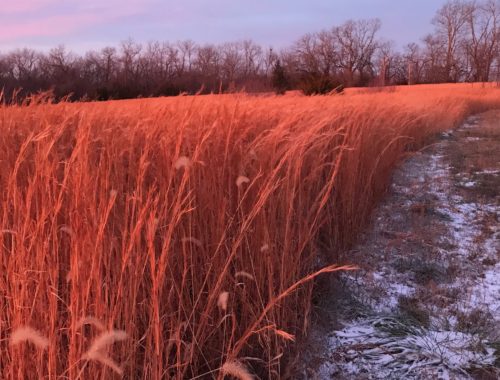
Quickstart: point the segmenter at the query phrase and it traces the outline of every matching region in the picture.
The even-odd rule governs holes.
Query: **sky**
[[[248,1],[228,0],[23,0],[0,0],[0,51],[26,47],[44,50],[63,44],[70,50],[78,52],[110,46],[118,46],[121,41],[131,38],[138,42],[147,42],[152,40],[171,41],[190,39],[199,43],[215,43],[247,39],[251,39],[265,47],[283,48],[289,45],[302,35],[339,25],[350,19],[378,18],[382,21],[381,38],[395,42],[396,47],[401,47],[410,42],[417,42],[426,34],[432,31],[431,19],[446,0],[252,0]]]

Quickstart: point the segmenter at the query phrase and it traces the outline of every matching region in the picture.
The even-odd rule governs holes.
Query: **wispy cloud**
[[[56,36],[75,31],[84,26],[90,26],[101,21],[102,17],[101,16],[85,14],[78,15],[73,15],[69,16],[65,15],[51,16],[46,17],[36,20],[28,20],[18,23],[9,23],[0,25],[0,41],[6,41],[10,42],[20,38],[33,37]]]
[[[58,0],[17,0],[15,1],[6,2],[1,6],[0,13],[1,15],[8,14],[8,15],[12,14],[30,12],[36,11],[44,8],[58,3]]]
[[[303,34],[338,25],[348,19],[380,17],[383,22],[382,35],[403,44],[412,41],[417,41],[432,28],[429,22],[436,10],[445,0],[420,0],[416,2],[409,2],[390,0],[254,0],[247,2],[236,0],[0,0],[0,51],[25,46],[46,49],[64,42],[69,48],[90,49],[115,44],[129,37],[141,42],[149,40],[174,40],[192,39],[198,42],[221,42],[237,39],[252,38],[266,46],[285,46]]]
[[[19,0],[6,5],[2,4],[0,11],[0,42],[14,42],[20,39],[26,39],[49,36],[61,36],[77,32],[86,28],[102,24],[115,22],[123,18],[136,15],[147,10],[157,0],[88,0],[84,1],[76,0],[63,1],[53,0]]]

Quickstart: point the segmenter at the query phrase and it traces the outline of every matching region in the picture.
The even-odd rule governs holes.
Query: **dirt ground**
[[[349,256],[362,269],[354,273],[343,274],[333,282],[331,292],[315,305],[315,320],[312,331],[303,349],[296,378],[315,379],[498,379],[500,373],[500,110],[469,118],[460,128],[442,134],[435,143],[408,158],[394,174],[393,182],[385,199],[373,215],[372,225]]]

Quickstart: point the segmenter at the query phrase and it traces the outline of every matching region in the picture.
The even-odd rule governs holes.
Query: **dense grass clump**
[[[76,104],[41,104],[34,101],[28,106],[1,106],[0,116],[0,379],[103,379],[122,375],[128,379],[215,378],[233,374],[245,380],[257,374],[263,378],[278,378],[295,339],[308,329],[313,278],[319,273],[351,268],[335,265],[350,264],[341,251],[353,243],[387,185],[392,169],[405,153],[420,147],[434,134],[457,125],[467,115],[500,106],[499,89],[458,86],[425,86],[374,93],[347,92],[339,97],[251,97],[246,95],[181,97],[165,99]],[[321,270],[319,263],[331,265]]]

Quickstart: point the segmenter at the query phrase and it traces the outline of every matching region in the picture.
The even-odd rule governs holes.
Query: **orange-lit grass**
[[[319,269],[318,263],[336,264],[349,262],[338,255],[353,242],[368,218],[372,207],[384,191],[392,169],[406,151],[420,147],[432,134],[455,126],[469,114],[500,106],[500,90],[450,85],[399,89],[389,93],[351,94],[334,97],[288,97],[208,96],[82,104],[37,105],[0,108],[0,242],[0,375],[1,379],[76,378],[107,379],[123,371],[128,379],[220,377],[237,367],[244,373],[256,373],[265,378],[277,378],[283,370],[279,359],[291,346],[293,337],[303,335],[309,320],[312,273]],[[101,360],[85,360],[101,331],[81,325],[82,317],[103,322],[108,331],[124,331],[129,338],[106,348]],[[27,344],[8,345],[11,332],[26,325],[50,340],[45,352]]]

